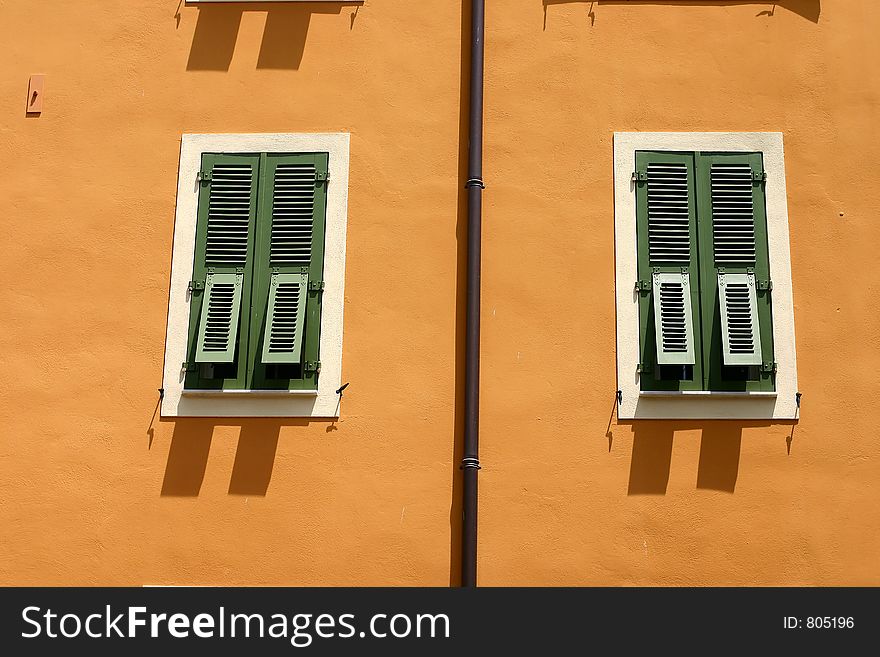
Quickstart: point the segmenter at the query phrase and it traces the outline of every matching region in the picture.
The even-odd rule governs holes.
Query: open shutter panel
[[[654,270],[652,283],[657,355],[657,364],[693,365],[695,361],[692,297],[688,270],[692,259],[691,246],[692,242],[690,184],[688,178],[689,172],[686,163],[649,163],[647,167],[648,259]],[[679,272],[658,272],[659,267],[678,266]]]
[[[240,316],[243,276],[240,272],[232,274],[209,274],[206,281],[205,294],[200,320],[195,362],[204,363],[229,363],[234,362]]]
[[[718,280],[721,311],[724,365],[745,366],[762,365],[762,357],[756,294],[756,283],[754,273],[718,273]]]
[[[694,336],[689,273],[654,273],[653,278],[654,302],[654,312],[656,331],[657,363],[661,365],[671,364],[686,365],[695,364]]]
[[[266,326],[263,344],[262,363],[298,363],[301,359],[306,300],[308,288],[308,273],[299,274],[272,274],[271,281]]]

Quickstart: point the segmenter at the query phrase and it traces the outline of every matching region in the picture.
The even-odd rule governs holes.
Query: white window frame
[[[617,380],[621,395],[618,411],[619,419],[722,419],[791,420],[797,417],[797,378],[788,218],[782,133],[749,132],[739,133],[648,133],[616,132],[614,137],[615,249],[617,354]],[[767,179],[765,186],[770,275],[773,284],[772,297],[774,352],[777,367],[775,392],[641,391],[637,367],[640,359],[638,294],[634,288],[638,278],[635,186],[632,179],[637,151],[718,152],[761,152]]]
[[[162,417],[317,417],[334,418],[339,416],[339,397],[336,392],[341,384],[345,258],[349,174],[350,137],[348,133],[275,133],[271,134],[186,134],[182,136],[167,323],[161,413]],[[321,369],[316,391],[278,391],[244,390],[212,391],[184,390],[184,374],[182,364],[186,360],[190,310],[189,282],[193,272],[199,193],[198,177],[203,153],[273,153],[328,152],[330,178],[327,191],[324,280],[321,321],[320,354]]]

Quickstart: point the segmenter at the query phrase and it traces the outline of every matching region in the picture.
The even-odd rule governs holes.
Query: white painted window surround
[[[622,395],[618,410],[619,419],[694,419],[791,420],[797,417],[797,380],[787,203],[784,162],[783,137],[781,133],[622,133],[614,133],[615,247],[618,388]],[[637,247],[635,190],[631,177],[635,167],[635,153],[643,150],[662,151],[761,152],[767,178],[765,189],[767,210],[770,274],[773,285],[772,297],[774,352],[777,365],[776,392],[737,393],[723,392],[640,392],[638,368],[639,358],[639,319],[638,296],[634,289],[637,278]]]
[[[344,281],[349,172],[350,135],[346,133],[276,133],[272,134],[186,134],[182,136],[171,272],[171,279],[165,351],[161,413],[165,417],[339,417],[339,396],[335,393],[341,383]],[[193,269],[199,191],[198,178],[203,153],[257,153],[262,152],[328,152],[330,179],[327,190],[324,280],[320,345],[321,369],[317,391],[192,391],[183,389],[184,375],[182,364],[186,359],[190,302],[188,288]]]

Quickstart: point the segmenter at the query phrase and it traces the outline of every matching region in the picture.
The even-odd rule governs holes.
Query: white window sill
[[[689,397],[693,396],[712,397],[734,397],[743,398],[766,397],[776,398],[778,394],[776,391],[639,391],[639,397]]]
[[[182,396],[213,396],[217,397],[230,396],[244,396],[261,397],[265,396],[272,397],[309,396],[314,397],[318,395],[318,390],[212,390],[185,389],[181,391]]]

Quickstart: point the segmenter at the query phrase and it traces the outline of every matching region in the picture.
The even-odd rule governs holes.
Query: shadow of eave
[[[340,14],[345,7],[354,8],[350,29],[353,29],[356,13],[363,2],[344,2],[328,3],[234,3],[207,4],[197,6],[198,16],[186,68],[189,71],[228,71],[234,55],[241,23],[245,12],[261,12],[267,15],[256,69],[298,70],[305,51],[306,40],[312,14]]]
[[[662,5],[674,7],[718,7],[752,5],[765,8],[754,15],[758,17],[771,17],[776,15],[776,8],[780,7],[800,16],[814,23],[818,23],[821,13],[821,0],[676,0],[542,0],[546,14],[547,7],[552,5],[573,4],[586,4],[592,6],[591,22],[595,23],[594,11],[596,6],[607,5],[637,6],[642,5]]]

